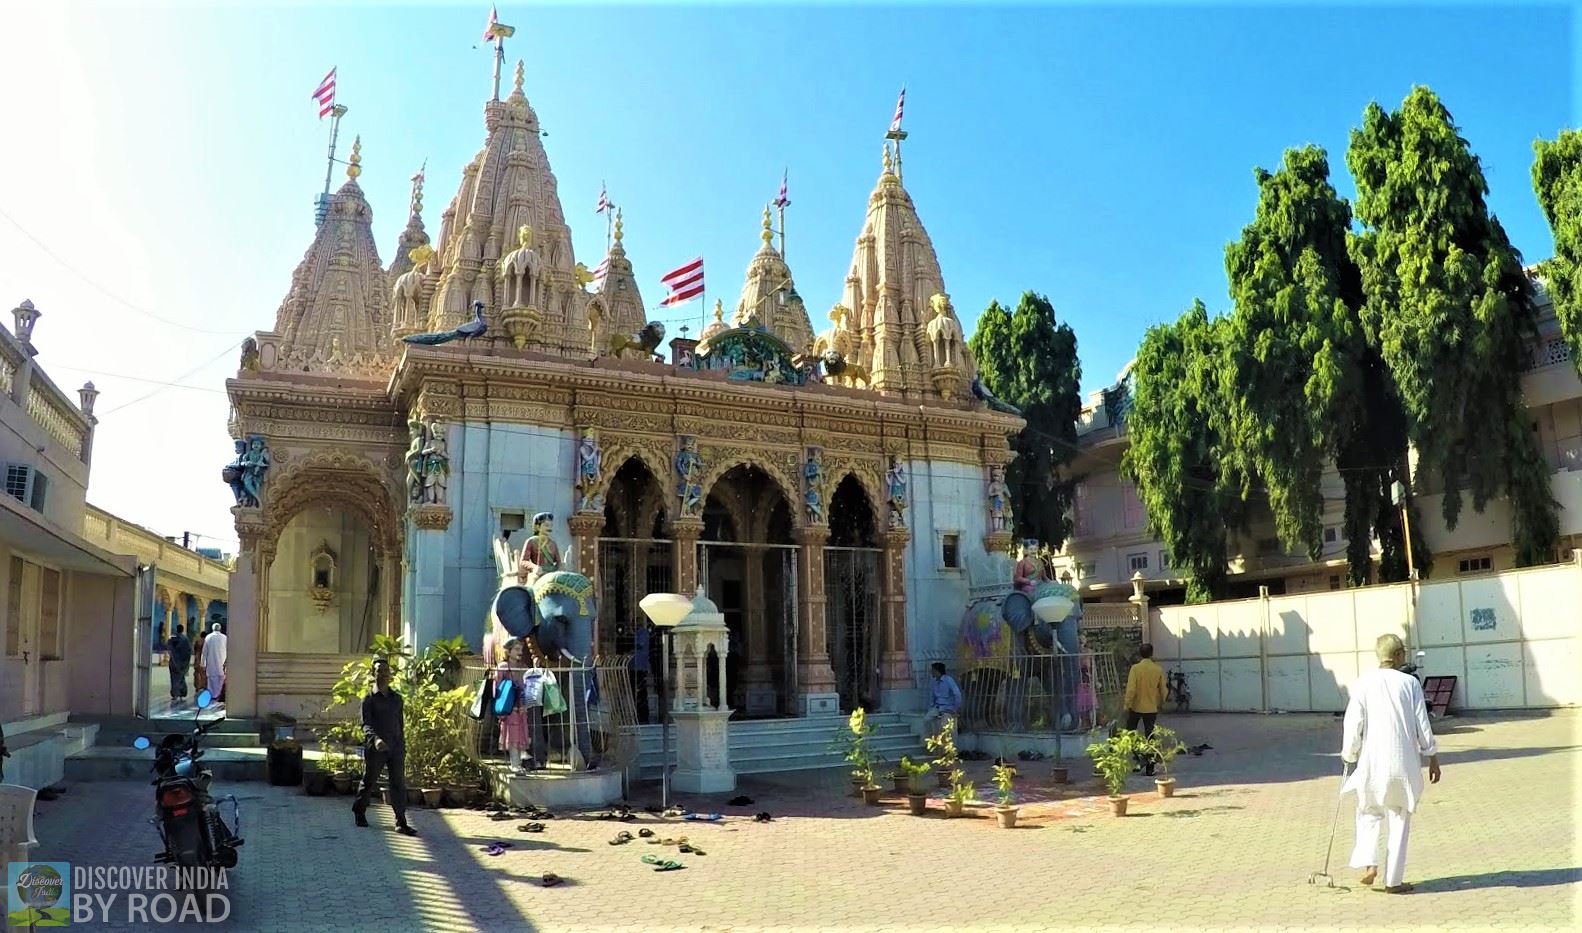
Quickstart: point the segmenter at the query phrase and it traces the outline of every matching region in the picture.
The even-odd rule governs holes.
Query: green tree
[[[1558,539],[1558,520],[1547,471],[1522,401],[1519,378],[1536,325],[1535,293],[1518,254],[1484,201],[1488,188],[1479,163],[1440,100],[1428,88],[1416,87],[1394,114],[1370,104],[1361,128],[1352,132],[1347,160],[1358,190],[1356,214],[1368,229],[1348,238],[1349,251],[1363,274],[1362,322],[1391,370],[1423,469],[1440,477],[1444,488],[1442,512],[1448,527],[1456,527],[1465,490],[1478,511],[1502,491],[1511,499],[1513,543],[1520,566],[1551,559]]]
[[[1387,492],[1407,449],[1405,417],[1380,354],[1369,342],[1359,315],[1363,300],[1360,272],[1346,250],[1351,209],[1330,184],[1328,158],[1323,148],[1311,146],[1286,151],[1279,171],[1254,170],[1260,194],[1253,222],[1226,249],[1226,268],[1234,310],[1228,321],[1227,354],[1234,391],[1230,395],[1230,442],[1262,482],[1280,540],[1316,560],[1322,551],[1324,497],[1320,477],[1332,463],[1343,478],[1349,578],[1357,586],[1369,580],[1371,540],[1377,535],[1385,545],[1386,579],[1406,577],[1398,510],[1388,507]]]
[[[1012,443],[1016,455],[1006,472],[1017,537],[1032,537],[1058,548],[1071,533],[1070,508],[1074,485],[1065,470],[1077,450],[1075,426],[1082,407],[1079,388],[1081,374],[1076,335],[1070,326],[1059,322],[1048,298],[1029,291],[1024,293],[1013,313],[995,301],[985,310],[969,343],[983,384],[993,395],[1021,410],[1027,423]]]
[[[1201,300],[1196,302],[1177,322],[1150,327],[1144,338],[1132,370],[1135,385],[1132,407],[1127,419],[1130,445],[1123,458],[1122,470],[1135,484],[1152,533],[1169,549],[1174,564],[1188,572],[1187,600],[1205,602],[1222,594],[1228,570],[1226,553],[1231,530],[1244,527],[1249,480],[1241,460],[1228,443],[1231,380],[1226,348],[1229,324],[1225,317],[1211,321]]]
[[[1582,281],[1579,277],[1579,265],[1582,261],[1582,132],[1567,129],[1553,142],[1541,140],[1535,142],[1536,157],[1532,172],[1535,192],[1552,230],[1555,244],[1555,255],[1540,265],[1563,334],[1570,345],[1573,363],[1582,374]]]

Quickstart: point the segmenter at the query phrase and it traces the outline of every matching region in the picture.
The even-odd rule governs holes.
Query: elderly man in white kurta
[[[1438,783],[1440,776],[1437,746],[1418,679],[1396,669],[1405,663],[1406,650],[1398,635],[1382,635],[1375,644],[1380,667],[1359,677],[1350,687],[1350,697],[1344,719],[1343,761],[1356,765],[1341,792],[1357,792],[1356,841],[1350,865],[1364,870],[1360,882],[1370,887],[1377,878],[1379,831],[1388,824],[1387,851],[1384,892],[1399,894],[1413,889],[1403,881],[1410,819],[1423,793],[1422,757],[1428,757],[1429,782]]]
[[[208,689],[215,702],[219,701],[224,682],[224,670],[227,657],[227,637],[221,629],[219,623],[213,623],[210,633],[205,639],[202,651],[208,683]]]

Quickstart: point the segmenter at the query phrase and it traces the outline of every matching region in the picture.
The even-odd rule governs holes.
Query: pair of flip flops
[[[644,838],[652,838],[656,833],[651,829],[647,828],[643,828],[638,831],[638,836]]]
[[[560,876],[552,872],[545,872],[541,877],[541,884],[545,887],[552,887],[561,884],[563,880]]]
[[[537,833],[545,831],[546,827],[542,822],[534,822],[522,823],[517,827],[518,831],[530,833]]]
[[[595,815],[595,819],[603,821],[619,821],[628,822],[636,819],[629,809],[619,808],[614,810],[601,812]]]
[[[634,837],[630,832],[622,831],[609,841],[609,845],[623,845],[632,842]]]
[[[685,867],[682,863],[671,859],[662,859],[655,856],[645,855],[640,858],[643,863],[655,866],[654,870],[660,872],[679,870]]]
[[[650,836],[647,840],[648,844],[665,846],[684,845],[688,843],[688,838],[684,836],[676,838],[661,838]]]
[[[753,817],[754,822],[765,823],[771,822],[773,818],[769,812],[764,811],[757,814]]]
[[[487,855],[493,857],[499,856],[512,847],[512,843],[501,841],[495,841],[481,848]]]
[[[700,848],[692,844],[684,842],[678,845],[678,852],[686,854],[692,854],[700,856],[706,855],[706,852]]]

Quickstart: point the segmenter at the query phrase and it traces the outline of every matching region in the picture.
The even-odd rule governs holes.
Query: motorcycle
[[[1422,662],[1426,655],[1425,651],[1420,650],[1416,652],[1412,663],[1405,664],[1399,670],[1415,677],[1422,683],[1426,683],[1426,675],[1421,674],[1422,668]]]
[[[155,861],[185,867],[234,868],[238,860],[237,849],[245,843],[240,834],[239,804],[234,794],[216,800],[211,793],[212,773],[202,765],[201,737],[214,725],[224,720],[224,715],[205,723],[195,714],[191,735],[171,733],[160,742],[151,771],[155,788],[155,816],[150,820],[158,829],[164,849],[155,855]],[[213,703],[213,696],[205,689],[195,698],[198,714]],[[233,815],[229,826],[221,815],[219,803],[231,803]],[[153,746],[147,736],[138,736],[132,746],[143,751]]]

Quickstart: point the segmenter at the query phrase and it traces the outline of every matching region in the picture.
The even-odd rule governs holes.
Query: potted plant
[[[866,711],[859,707],[852,712],[848,720],[848,730],[839,739],[838,749],[842,752],[844,760],[852,766],[851,775],[854,796],[864,797],[866,789],[873,784],[873,767],[874,757],[870,747],[870,739],[874,729],[866,720]]]
[[[903,764],[897,767],[889,773],[894,792],[898,794],[903,794],[907,793],[909,784],[909,776]],[[907,761],[903,757],[903,762]]]
[[[308,795],[317,796],[324,796],[330,792],[332,784],[331,773],[324,768],[322,757],[311,770],[306,771],[304,778],[304,790]]]
[[[971,783],[965,781],[964,772],[958,768],[951,772],[950,776],[951,784],[950,791],[945,800],[945,809],[947,818],[961,817],[964,813],[964,807],[973,797],[975,793],[975,786]]]
[[[998,803],[994,808],[1002,828],[1015,828],[1019,809],[1011,805],[1014,798],[1013,784],[1015,768],[1007,764],[1000,764],[993,767],[993,782],[996,790]]]
[[[955,719],[946,716],[938,733],[925,739],[925,748],[935,755],[932,764],[936,771],[938,781],[941,788],[951,787],[951,775],[957,768],[959,757],[954,738],[955,734]]]
[[[1158,773],[1155,778],[1156,787],[1161,797],[1172,797],[1176,784],[1176,780],[1169,770],[1170,762],[1186,748],[1174,731],[1162,726],[1156,726],[1152,735],[1141,740],[1144,753],[1155,761]]]
[[[931,769],[930,763],[925,761],[913,763],[904,758],[901,765],[908,773],[908,802],[911,814],[921,816],[926,812],[929,788],[928,776]]]
[[[1124,795],[1126,777],[1133,764],[1133,756],[1141,750],[1138,733],[1130,730],[1121,730],[1114,736],[1088,746],[1087,753],[1093,760],[1095,769],[1106,787],[1113,814],[1117,816],[1125,816],[1129,798]]]

